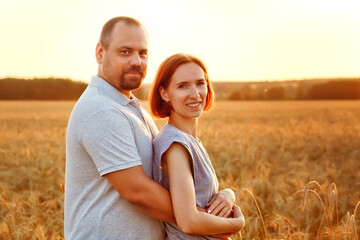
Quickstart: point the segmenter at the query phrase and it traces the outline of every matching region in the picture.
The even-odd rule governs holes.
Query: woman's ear
[[[164,86],[160,86],[159,91],[161,98],[166,102],[170,101],[169,100],[168,95],[166,91],[163,87]]]

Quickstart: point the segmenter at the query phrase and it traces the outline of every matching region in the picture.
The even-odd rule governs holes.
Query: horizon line
[[[245,80],[237,79],[239,80],[231,79],[211,79],[211,82],[221,82],[232,83],[243,82],[245,83],[250,82],[254,83],[261,82],[275,82],[296,81],[317,80],[325,80],[346,79],[356,79],[360,80],[360,75],[356,76],[327,76],[329,77],[323,76],[305,77],[301,78],[297,77],[282,78],[262,79],[251,79]],[[1,75],[0,80],[11,79],[33,80],[38,79],[65,79],[73,81],[82,82],[87,83],[87,81],[79,79],[75,79],[71,77],[61,76],[56,76],[50,75],[48,76],[35,76],[31,77],[11,76],[2,76]],[[144,82],[143,80],[143,84],[150,84],[153,82],[147,81],[146,82],[146,78]]]

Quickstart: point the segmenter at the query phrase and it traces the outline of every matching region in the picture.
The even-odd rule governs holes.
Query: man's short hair
[[[111,39],[112,33],[114,27],[118,22],[122,22],[126,24],[127,25],[132,26],[130,25],[142,27],[144,29],[145,33],[146,31],[142,24],[137,20],[133,18],[125,16],[118,16],[120,17],[115,17],[111,19],[107,22],[104,25],[102,29],[99,41],[104,47],[106,49],[108,49]]]

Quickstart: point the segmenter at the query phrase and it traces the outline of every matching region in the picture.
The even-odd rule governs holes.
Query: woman
[[[214,95],[205,65],[197,58],[190,55],[181,53],[169,57],[160,65],[152,87],[150,98],[150,110],[155,117],[163,118],[168,117],[168,122],[153,141],[155,156],[153,167],[153,178],[170,191],[172,202],[177,224],[165,223],[165,227],[168,239],[217,239],[213,236],[229,233],[233,234],[241,230],[244,225],[244,219],[239,207],[231,203],[230,207],[212,198],[217,193],[218,183],[216,176],[208,155],[197,136],[197,129],[198,119],[204,110],[208,110],[212,107]],[[209,214],[198,209],[197,205],[202,208],[208,207],[208,211],[214,214]],[[231,214],[232,218],[225,218]],[[214,215],[215,211],[218,216]]]

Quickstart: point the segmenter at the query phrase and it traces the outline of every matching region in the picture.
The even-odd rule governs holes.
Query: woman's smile
[[[200,106],[202,102],[194,102],[196,103],[192,103],[184,104],[187,106],[195,108],[196,107]]]

